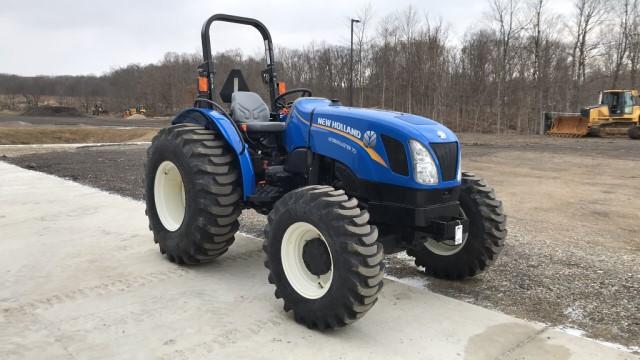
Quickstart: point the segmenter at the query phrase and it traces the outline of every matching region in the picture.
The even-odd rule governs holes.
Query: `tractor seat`
[[[232,94],[231,105],[231,117],[241,128],[248,132],[255,133],[280,133],[284,131],[286,127],[286,123],[282,122],[274,122],[270,121],[270,112],[268,107],[258,94],[251,92],[237,91]]]

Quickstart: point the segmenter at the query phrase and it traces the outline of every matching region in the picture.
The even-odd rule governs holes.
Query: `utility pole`
[[[360,20],[356,19],[351,19],[351,32],[350,53],[350,63],[349,84],[349,105],[353,107],[353,33],[354,23],[360,23]]]

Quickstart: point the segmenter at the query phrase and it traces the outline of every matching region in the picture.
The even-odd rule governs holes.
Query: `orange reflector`
[[[209,91],[208,84],[208,78],[206,77],[198,77],[198,91],[201,92],[207,92]]]
[[[286,86],[285,82],[278,82],[278,91],[279,95],[280,95],[286,92]]]

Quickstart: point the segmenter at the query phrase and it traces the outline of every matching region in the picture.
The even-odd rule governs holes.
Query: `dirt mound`
[[[14,111],[6,109],[2,109],[1,111],[0,109],[0,115],[17,115],[21,113],[17,111]]]
[[[91,143],[114,143],[127,142],[150,141],[159,129],[151,128],[103,128],[91,127],[71,128],[49,127],[25,128],[0,128],[0,145],[39,144]]]
[[[78,110],[76,108],[64,106],[57,106],[43,105],[45,106],[32,107],[26,110],[22,115],[25,116],[31,116],[54,117],[86,117],[86,115],[82,113]]]
[[[128,120],[141,120],[146,119],[148,118],[144,115],[140,114],[134,114],[126,118]]]

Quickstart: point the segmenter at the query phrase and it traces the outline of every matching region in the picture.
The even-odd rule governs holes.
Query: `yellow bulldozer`
[[[607,90],[600,93],[599,105],[592,106],[582,109],[580,113],[545,113],[545,120],[544,124],[546,134],[550,136],[567,137],[604,136],[628,135],[631,139],[640,139],[640,98],[637,90]]]
[[[144,106],[140,104],[139,104],[134,107],[127,109],[123,112],[123,117],[127,118],[128,117],[137,114],[144,115],[146,114],[146,110]]]

